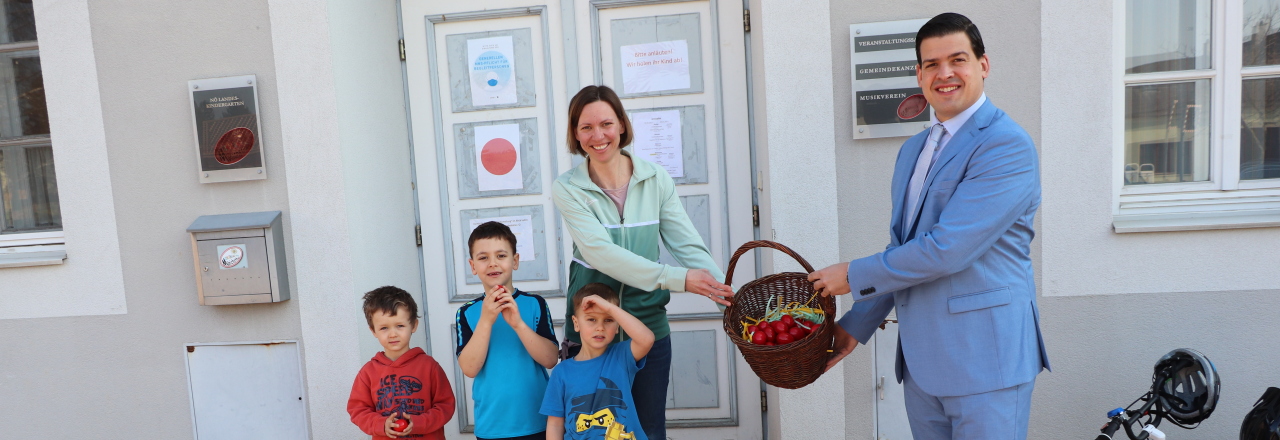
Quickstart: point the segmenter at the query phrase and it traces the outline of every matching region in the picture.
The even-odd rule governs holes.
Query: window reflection
[[[1242,89],[1240,171],[1240,180],[1280,178],[1280,78],[1246,79],[1242,85]]]
[[[1255,66],[1280,64],[1280,0],[1244,0],[1243,33],[1243,66]]]
[[[1125,158],[1124,175],[1126,185],[1205,181],[1209,179],[1209,145],[1210,87],[1209,79],[1175,83],[1131,86],[1126,88]]]
[[[1207,69],[1212,68],[1210,52],[1211,32],[1211,2],[1207,0],[1129,0],[1127,4],[1126,73],[1141,73]]]

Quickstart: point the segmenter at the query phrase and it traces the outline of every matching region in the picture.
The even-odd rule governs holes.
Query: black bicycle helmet
[[[1253,408],[1245,417],[1241,427],[1240,440],[1280,440],[1280,388],[1269,387],[1255,404]]]
[[[1220,383],[1218,375],[1211,361],[1200,353],[1192,349],[1180,348],[1169,352],[1157,361],[1154,368],[1153,381],[1154,396],[1167,414],[1169,419],[1179,425],[1194,425],[1208,418],[1216,406],[1220,391]]]

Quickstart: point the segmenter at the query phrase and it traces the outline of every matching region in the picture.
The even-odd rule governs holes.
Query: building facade
[[[1214,361],[1224,385],[1215,414],[1194,431],[1164,430],[1176,438],[1230,438],[1265,387],[1277,385],[1274,311],[1280,301],[1280,117],[1275,106],[1280,3],[1256,0],[1183,0],[1168,8],[1137,0],[1054,2],[795,1],[489,0],[474,2],[239,0],[209,3],[6,0],[0,71],[0,191],[5,192],[0,247],[0,438],[33,436],[71,425],[95,438],[219,438],[228,419],[276,424],[283,439],[360,437],[344,408],[356,370],[380,348],[359,311],[361,293],[391,283],[418,297],[425,323],[413,340],[444,364],[462,404],[445,431],[449,438],[472,438],[468,383],[454,366],[452,312],[477,293],[464,270],[466,224],[485,217],[523,220],[533,255],[516,284],[547,296],[553,311],[563,310],[569,241],[549,200],[550,179],[579,163],[564,150],[567,101],[583,85],[602,83],[620,89],[633,120],[652,121],[649,134],[679,126],[679,194],[715,259],[724,268],[737,245],[758,238],[784,242],[816,267],[873,254],[888,242],[891,168],[904,137],[865,138],[856,134],[852,44],[860,25],[926,18],[948,10],[968,15],[982,30],[992,67],[986,95],[1028,131],[1039,148],[1044,195],[1033,248],[1042,329],[1054,370],[1037,379],[1030,438],[1091,438],[1111,408],[1126,405],[1148,389],[1153,362],[1172,348],[1195,347]],[[668,414],[671,438],[906,439],[900,394],[892,375],[893,323],[813,385],[797,391],[763,387],[720,331],[715,308],[690,295],[675,294],[670,308],[677,364]],[[189,227],[199,216],[281,210],[289,301],[202,307]],[[189,81],[254,74],[264,179],[201,184]],[[480,97],[484,84],[468,84],[469,41],[496,39],[518,92]],[[518,130],[519,183],[495,190],[479,155],[483,133],[513,126]],[[671,51],[685,83],[631,83],[638,71],[621,60],[641,48]],[[757,251],[739,261],[733,284],[800,266],[780,254]],[[243,412],[247,397],[211,397],[209,384],[296,394],[298,400]],[[246,378],[244,368],[273,346],[292,350],[269,359],[265,386]]]

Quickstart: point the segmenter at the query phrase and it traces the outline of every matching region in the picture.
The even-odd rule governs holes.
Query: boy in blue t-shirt
[[[563,361],[552,373],[540,410],[541,414],[547,415],[546,438],[572,440],[605,439],[626,439],[647,440],[639,421],[631,391],[635,375],[644,365],[644,359],[654,343],[654,335],[644,323],[620,308],[618,294],[605,284],[591,283],[579,290],[573,297],[575,313],[572,317],[574,327],[580,334],[583,342],[581,350],[574,358]],[[620,326],[630,339],[612,344]]]
[[[464,375],[475,378],[472,389],[475,413],[475,434],[479,440],[511,439],[545,440],[545,419],[538,414],[538,407],[548,382],[547,370],[556,365],[558,352],[556,337],[552,328],[551,317],[546,301],[540,296],[520,291],[512,287],[512,275],[519,265],[515,236],[505,224],[491,221],[480,225],[472,232],[468,240],[471,272],[481,279],[485,293],[480,297],[461,306],[456,315],[458,361]]]

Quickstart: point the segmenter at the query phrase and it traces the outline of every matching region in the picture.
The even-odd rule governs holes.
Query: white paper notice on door
[[[478,191],[488,191],[521,189],[523,185],[520,151],[520,133],[518,124],[505,124],[501,125],[479,126],[474,127],[475,135],[475,145]]]
[[[496,221],[507,225],[511,230],[516,238],[517,244],[516,252],[520,255],[519,261],[532,261],[536,260],[535,246],[533,242],[534,238],[531,215],[522,215],[520,216],[497,217],[491,218],[480,218],[470,220],[468,236],[481,224],[491,221]]]
[[[624,94],[637,94],[690,88],[690,73],[688,55],[688,46],[686,40],[668,41],[622,46],[620,52]]]
[[[511,36],[501,36],[468,40],[468,66],[470,71],[472,102],[475,107],[517,103],[517,93],[513,52],[513,40]]]
[[[636,113],[632,115],[632,123],[635,136],[633,143],[633,154],[650,162],[657,164],[666,170],[671,177],[676,178],[684,177],[681,123],[680,110],[657,111]]]

